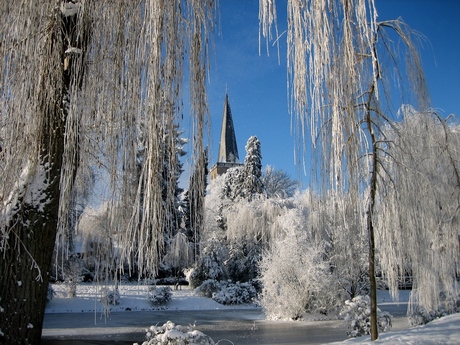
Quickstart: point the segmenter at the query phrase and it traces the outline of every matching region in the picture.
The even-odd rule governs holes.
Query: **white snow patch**
[[[404,330],[380,334],[378,339],[375,341],[371,341],[369,336],[346,340],[347,341],[332,344],[349,344],[372,345],[391,345],[395,344],[416,345],[436,345],[440,344],[447,345],[458,345],[460,340],[460,314],[458,313],[440,318],[425,325],[411,328]]]
[[[34,169],[30,166],[30,162],[28,162],[22,171],[18,180],[13,187],[8,197],[3,203],[0,215],[0,230],[2,228],[3,236],[7,236],[6,229],[18,208],[18,199],[23,198],[24,202],[37,208],[38,212],[42,212],[49,201],[49,199],[46,195],[45,191],[48,186],[46,177],[48,169],[48,166],[39,165]]]
[[[174,290],[171,302],[166,305],[158,306],[152,306],[148,300],[149,288],[152,285],[144,285],[133,283],[129,284],[120,284],[119,289],[120,297],[119,304],[109,306],[111,312],[130,311],[167,310],[207,310],[230,309],[244,309],[253,308],[253,305],[237,305],[227,306],[220,304],[209,298],[195,296],[192,288],[184,287],[180,290]],[[98,312],[103,312],[104,305],[99,302],[103,287],[95,283],[82,283],[77,285],[76,298],[67,298],[67,284],[51,284],[52,287],[55,292],[55,296],[47,305],[45,313],[65,313]],[[114,290],[114,286],[108,286],[108,290]]]
[[[25,192],[29,174],[29,163],[23,169],[18,179],[9,195],[5,200],[2,207],[0,215],[0,229],[4,230],[8,225],[10,221],[14,214],[14,210],[16,209],[18,203],[18,199],[23,196]]]
[[[29,323],[27,326],[28,329],[33,329],[34,328],[33,324]]]
[[[72,47],[68,48],[65,52],[67,54],[76,54],[80,55],[82,52],[82,50],[78,48],[74,47]]]
[[[62,1],[60,6],[61,12],[64,17],[72,16],[78,13],[79,9],[81,5],[79,2],[74,3],[70,2],[66,2]]]
[[[43,212],[45,206],[50,201],[48,197],[45,192],[48,186],[46,177],[49,167],[41,165],[38,165],[35,173],[33,173],[28,184],[24,200],[27,204],[35,206],[39,212]]]

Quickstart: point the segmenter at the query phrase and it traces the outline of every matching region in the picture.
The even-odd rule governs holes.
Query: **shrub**
[[[192,326],[185,327],[180,325],[176,325],[170,321],[169,321],[162,326],[151,326],[146,332],[146,340],[141,345],[191,345],[195,344],[206,345],[214,345],[215,343],[210,337],[197,330]],[[138,345],[138,343],[133,344]]]
[[[63,273],[66,284],[67,289],[67,294],[68,298],[76,298],[76,292],[78,283],[82,281],[82,275],[81,277],[82,269],[82,265],[83,267],[82,260],[76,255],[72,255],[65,263]]]
[[[446,315],[442,311],[438,310],[434,310],[428,311],[424,307],[420,306],[413,307],[408,317],[409,325],[414,326],[423,325],[436,319]]]
[[[295,229],[290,229],[282,240],[275,241],[269,250],[264,253],[260,264],[261,276],[260,280],[263,285],[261,297],[261,304],[264,309],[268,319],[296,320],[301,319],[306,312],[319,312],[327,315],[330,311],[335,311],[339,296],[336,284],[330,272],[330,267],[324,259],[323,248],[312,246],[305,234]]]
[[[151,286],[149,289],[148,299],[150,303],[154,306],[164,305],[169,303],[171,301],[172,297],[172,289],[168,286],[159,287],[155,286]]]
[[[250,283],[233,283],[230,281],[223,281],[219,282],[215,280],[210,279],[204,282],[199,287],[195,289],[195,294],[212,299],[221,304],[228,305],[252,303],[256,300],[257,296],[256,288]]]
[[[255,287],[249,283],[235,283],[225,281],[221,282],[219,291],[215,292],[212,297],[215,301],[221,304],[228,305],[241,304],[252,303],[256,299],[257,295]]]
[[[444,316],[451,315],[449,314],[460,312],[460,294],[456,295],[450,295],[444,292],[441,292],[439,298],[440,303],[436,309],[428,311],[425,307],[411,301],[408,311],[408,316],[409,322],[411,326],[423,325],[434,320]],[[412,295],[418,293],[414,289],[411,294],[411,299],[413,298]]]
[[[345,301],[345,305],[340,314],[344,319],[351,322],[350,329],[347,333],[349,337],[357,337],[370,334],[370,315],[371,311],[370,304],[370,300],[368,296],[357,296],[350,300]],[[377,320],[378,332],[384,332],[391,329],[391,316],[389,313],[378,310]]]
[[[76,296],[77,285],[77,281],[69,279],[65,281],[66,286],[67,296],[69,298],[75,298]]]
[[[213,251],[204,254],[198,261],[192,269],[186,272],[187,279],[191,287],[195,288],[201,285],[205,281],[210,279],[217,280],[221,280],[225,278],[226,274],[224,266],[217,251]]]
[[[103,289],[102,290],[102,296],[100,300],[100,302],[104,304],[105,305],[118,305],[120,302],[120,296],[119,291],[118,289],[112,290],[110,290],[106,288],[105,288]]]
[[[208,279],[195,289],[195,294],[199,296],[210,298],[212,298],[213,295],[220,290],[220,283],[215,280],[211,279]]]

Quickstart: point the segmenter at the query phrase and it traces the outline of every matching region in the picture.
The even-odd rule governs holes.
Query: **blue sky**
[[[215,52],[211,59],[212,65],[209,78],[208,93],[211,118],[210,165],[216,163],[221,121],[226,88],[228,92],[237,138],[240,160],[244,162],[246,142],[250,136],[255,135],[260,139],[264,166],[271,165],[288,173],[294,179],[303,179],[304,186],[308,186],[309,182],[294,159],[295,138],[291,135],[290,126],[291,119],[288,111],[285,36],[281,39],[281,60],[279,64],[276,47],[270,47],[270,56],[266,55],[265,44],[259,56],[258,0],[220,0],[221,33],[215,37]],[[460,116],[460,0],[375,0],[380,21],[401,17],[414,29],[425,35],[429,42],[425,42],[421,50],[423,64],[432,98],[432,105],[447,115],[453,113]],[[278,0],[277,5],[279,33],[286,29],[286,1]]]

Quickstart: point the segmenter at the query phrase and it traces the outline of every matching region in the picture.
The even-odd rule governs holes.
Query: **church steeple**
[[[233,167],[242,166],[243,164],[239,163],[239,158],[236,138],[232,115],[227,92],[226,93],[223,112],[220,138],[218,156],[217,162],[210,168],[210,176],[211,180],[220,175],[224,174],[228,169]]]
[[[233,163],[237,163],[239,159],[236,139],[232,116],[230,105],[228,98],[228,91],[226,94],[224,105],[222,121],[220,140],[219,145],[218,162]]]

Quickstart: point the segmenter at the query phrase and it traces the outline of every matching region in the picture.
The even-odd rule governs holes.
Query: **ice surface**
[[[440,344],[454,345],[459,343],[460,335],[460,314],[454,314],[434,321],[424,326],[404,329],[381,334],[376,342],[371,342],[369,337],[356,338],[333,344],[411,344],[423,345]],[[65,284],[53,284],[56,295],[46,308],[46,313],[74,313],[84,318],[88,318],[87,312],[102,311],[103,305],[98,301],[102,288],[96,284],[78,284],[76,298],[66,298]],[[190,311],[195,310],[216,310],[235,309],[235,305],[231,307],[221,305],[211,299],[194,296],[193,291],[187,287],[182,287],[182,290],[174,290],[172,302],[166,306],[160,307],[164,310]],[[120,292],[120,305],[111,306],[112,311],[120,312],[125,311],[139,311],[160,309],[149,305],[147,298],[149,285],[133,284],[121,284],[119,288]],[[380,308],[391,307],[398,307],[402,309],[406,308],[409,295],[408,291],[401,291],[399,302],[393,302],[388,291],[379,291],[378,302]],[[105,328],[85,328],[85,333],[93,331],[99,335]],[[253,306],[236,306],[243,311],[253,309]],[[114,328],[107,327],[106,334],[113,334]],[[324,334],[324,344],[331,341],[327,334]],[[283,336],[289,338],[289,332]],[[140,329],[146,325],[139,325]]]

